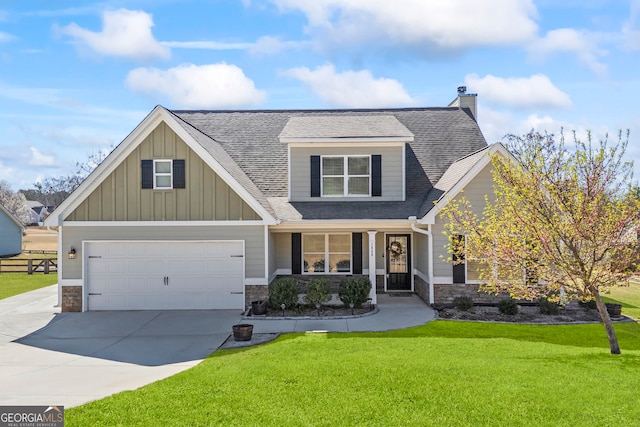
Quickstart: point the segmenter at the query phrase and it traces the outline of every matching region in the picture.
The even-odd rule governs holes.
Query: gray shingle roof
[[[206,148],[216,158],[221,157],[220,163],[234,176],[246,176],[253,186],[246,187],[251,193],[258,192],[257,200],[278,218],[283,219],[298,217],[309,219],[405,219],[411,216],[420,215],[431,189],[443,176],[452,163],[488,146],[475,120],[463,109],[449,108],[423,108],[356,110],[285,110],[261,111],[171,111],[188,126],[195,128],[198,142],[202,144],[212,144],[224,150],[225,155],[213,148]],[[288,202],[287,175],[287,145],[280,143],[279,137],[291,119],[312,118],[311,122],[320,122],[322,117],[355,117],[364,117],[363,122],[392,116],[414,136],[414,140],[408,143],[406,154],[406,201],[402,202],[336,202]],[[245,185],[246,181],[240,180],[241,185]],[[200,142],[206,136],[205,142]]]
[[[362,138],[385,137],[400,137],[413,139],[413,134],[392,115],[370,116],[341,115],[337,116],[319,116],[291,117],[280,134],[279,138]]]

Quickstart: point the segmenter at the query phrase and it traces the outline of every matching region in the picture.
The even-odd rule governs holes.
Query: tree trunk
[[[611,354],[621,354],[621,352],[611,318],[610,317],[605,304],[602,299],[597,289],[592,288],[591,292],[595,299],[598,311],[605,328],[608,338],[610,346],[610,350]]]

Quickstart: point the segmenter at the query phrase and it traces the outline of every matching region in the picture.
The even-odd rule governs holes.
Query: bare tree
[[[19,220],[24,225],[31,223],[30,209],[27,205],[25,196],[18,192],[14,192],[11,188],[8,182],[4,181],[0,181],[0,204]]]

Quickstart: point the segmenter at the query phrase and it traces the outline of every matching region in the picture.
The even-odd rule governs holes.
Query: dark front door
[[[386,237],[387,257],[386,255],[387,283],[387,291],[411,290],[411,274],[410,235],[389,234]]]

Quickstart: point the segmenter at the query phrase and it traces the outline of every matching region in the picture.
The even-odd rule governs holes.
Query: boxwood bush
[[[275,281],[269,288],[269,296],[268,300],[271,307],[275,309],[281,309],[281,304],[285,304],[286,308],[292,309],[298,306],[298,301],[299,287],[297,281],[292,278],[282,278]]]
[[[469,311],[473,306],[474,305],[473,300],[470,296],[459,296],[454,298],[453,302],[456,308],[457,309],[463,311]]]
[[[508,315],[515,315],[518,313],[519,309],[517,302],[511,298],[505,298],[500,300],[498,304],[498,308],[500,313]]]
[[[355,308],[360,308],[367,300],[372,286],[370,280],[364,277],[354,277],[345,279],[340,283],[339,292],[339,297],[345,306],[345,307],[349,307],[350,303],[353,303]]]
[[[313,278],[309,283],[307,287],[307,291],[304,299],[305,303],[314,306],[319,305],[323,305],[331,299],[331,295],[329,281],[324,278]]]

